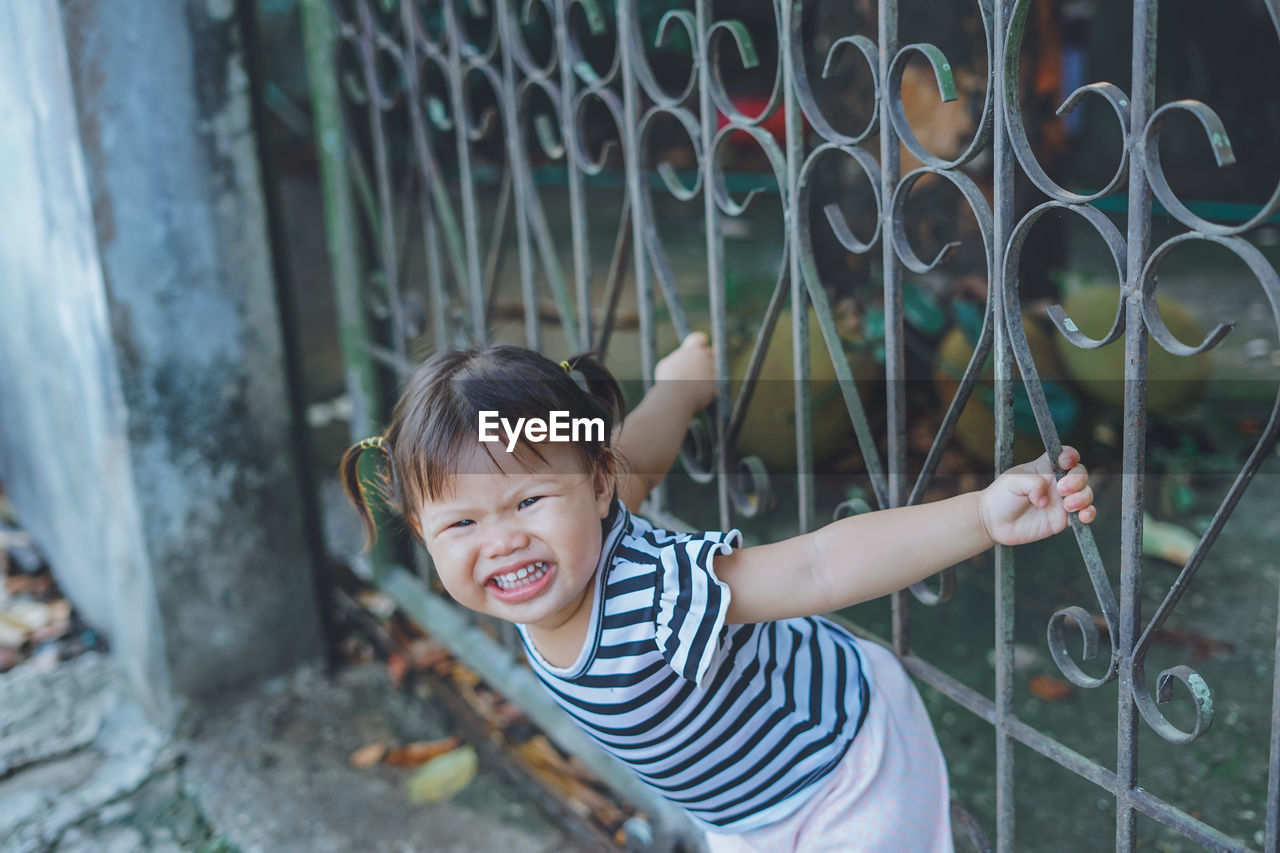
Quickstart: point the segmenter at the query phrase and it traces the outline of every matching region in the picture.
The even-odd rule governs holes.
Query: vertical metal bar
[[[637,126],[644,101],[638,90],[634,67],[644,58],[632,56],[635,49],[643,49],[639,34],[633,31],[636,24],[635,0],[619,0],[616,15],[624,107],[624,130],[627,151],[624,162],[630,219],[633,272],[635,276],[640,345],[641,379],[645,392],[650,388],[656,359],[656,340],[653,312],[653,290],[650,274],[645,229],[652,227],[646,219],[649,209],[641,202],[646,164],[642,163]],[[653,498],[661,508],[665,502],[665,483],[655,488]],[[606,329],[611,329],[614,318],[610,316],[603,321]],[[607,341],[607,333],[601,339]]]
[[[700,52],[699,73],[699,113],[702,147],[702,172],[706,235],[710,315],[718,381],[716,415],[713,419],[716,482],[721,528],[730,528],[730,510],[728,492],[728,457],[724,439],[729,405],[726,307],[724,301],[723,240],[719,224],[719,211],[711,188],[713,180],[713,142],[717,125],[717,109],[711,94],[711,73],[712,51],[708,32],[712,19],[711,0],[696,0],[696,50]]]
[[[631,31],[635,21],[634,0],[619,0],[617,18],[624,107],[624,131],[632,149],[625,163],[627,190],[630,201],[634,274],[636,282],[640,338],[642,377],[646,391],[650,384],[656,359],[655,352],[652,285],[650,280],[644,229],[650,225],[645,219],[645,208],[640,202],[641,196],[644,164],[640,162],[637,127],[640,112],[643,102],[637,88],[634,65],[638,60],[632,56],[633,47],[640,47],[640,37]]]
[[[1274,852],[1280,850],[1280,608],[1277,610],[1277,634],[1273,673],[1273,686],[1269,774],[1264,850]]]
[[[353,442],[378,431],[377,393],[374,363],[370,355],[370,326],[361,288],[362,266],[358,226],[347,167],[347,156],[339,78],[334,57],[335,33],[328,0],[302,0],[300,9],[313,114],[313,128],[320,167],[326,238],[347,393],[352,405],[348,432]],[[385,538],[376,543],[368,557],[368,564],[375,578],[382,576],[388,564]]]
[[[995,651],[996,802],[996,845],[998,853],[1009,853],[1015,849],[1014,742],[1008,726],[1015,721],[1014,704],[1013,655],[1015,607],[1015,568],[1013,550],[997,544],[994,551],[995,591],[994,647]],[[1003,0],[997,0],[993,9],[992,82],[997,110],[993,138],[993,261],[989,285],[997,295],[1004,291],[1004,256],[1014,224],[1014,155],[1008,134],[1005,94],[1009,87],[1018,88],[1016,69],[1006,78],[1006,33],[1011,5]],[[1004,298],[997,298],[993,301],[995,406],[994,473],[998,475],[1012,465],[1013,423],[1013,356],[1006,322]]]
[[[1133,699],[1132,658],[1141,623],[1141,570],[1145,465],[1145,433],[1146,429],[1145,388],[1147,337],[1141,308],[1140,275],[1149,251],[1151,224],[1151,192],[1146,178],[1143,158],[1131,153],[1129,160],[1128,233],[1126,273],[1122,298],[1126,300],[1124,427],[1122,461],[1121,594],[1117,648],[1120,662],[1117,719],[1117,782],[1116,851],[1133,851],[1135,843],[1136,815],[1130,796],[1138,783],[1138,711]],[[1137,146],[1155,102],[1157,0],[1136,0],[1133,7],[1132,68],[1130,107],[1131,144]]]
[[[778,13],[782,24],[779,38],[784,84],[784,98],[787,168],[787,182],[784,206],[791,292],[793,334],[792,339],[796,444],[796,471],[799,532],[807,532],[814,525],[814,480],[811,425],[810,363],[808,298],[800,267],[800,241],[809,237],[800,233],[798,209],[799,171],[804,158],[804,137],[798,100],[795,93],[794,61],[804,61],[792,55],[792,28],[800,23],[791,13],[788,2],[780,3]]]
[[[571,342],[571,350],[585,350],[589,348],[592,337],[591,325],[589,239],[582,176],[576,165],[572,153],[573,147],[565,137],[565,160],[567,171],[575,284],[578,312],[579,340]],[[571,133],[574,126],[572,103],[577,81],[569,59],[569,3],[565,0],[556,0],[556,33],[559,47],[561,88],[560,99],[561,114],[560,119],[562,136]]]
[[[479,259],[478,219],[468,134],[469,120],[465,104],[461,52],[462,28],[457,16],[454,0],[446,0],[442,5],[448,49],[448,77],[453,108],[466,253],[466,280],[457,283],[464,292],[470,308],[473,341],[480,345],[487,340],[487,332],[484,297],[480,279],[481,271]]]
[[[361,293],[361,264],[356,216],[347,172],[341,101],[334,55],[335,35],[327,0],[302,0],[300,8],[313,113],[313,125],[320,167],[328,254],[335,297],[340,347],[345,368],[347,392],[351,400],[350,435],[354,441],[370,434],[377,429],[373,406],[376,400],[374,367],[368,351],[370,336],[368,319]]]
[[[382,96],[377,78],[376,49],[370,39],[362,58],[366,90],[369,94],[367,108],[373,152],[374,185],[376,190],[380,227],[377,231],[379,237],[377,250],[383,275],[391,321],[392,350],[403,359],[407,354],[403,306],[400,294],[400,274],[396,240],[395,216],[393,211],[390,166],[382,107],[380,103]],[[372,20],[372,14],[367,5],[361,4],[359,10],[361,25],[367,32],[372,32],[376,25]]]
[[[900,175],[900,144],[892,122],[889,92],[889,68],[898,50],[898,0],[880,0],[878,25],[880,100],[879,117],[881,160],[881,196],[883,200],[882,248],[886,380],[887,453],[886,464],[889,507],[902,505],[905,479],[905,403],[903,363],[901,270],[892,240],[891,203]],[[897,655],[904,656],[910,651],[909,594],[900,590],[892,596],[894,650]]]
[[[431,142],[427,122],[421,107],[423,93],[414,74],[405,81],[414,146],[418,154],[420,189],[418,197],[424,246],[433,344],[438,349],[450,349],[450,342],[446,341],[446,303],[443,291],[443,269],[436,211],[432,195],[447,204],[448,196],[443,185],[442,176],[432,166]],[[407,68],[418,69],[417,43],[410,34],[404,41]],[[407,5],[401,8],[406,33],[412,33],[409,25],[410,9]]]
[[[536,272],[530,239],[528,195],[533,189],[526,172],[521,146],[521,135],[516,100],[515,69],[510,47],[516,36],[509,30],[515,26],[509,4],[502,2],[491,7],[499,29],[502,59],[502,90],[499,95],[504,116],[505,139],[508,167],[512,170],[515,205],[514,212],[517,228],[522,296],[525,307],[526,346],[541,352],[541,333],[536,286]]]
[[[423,228],[430,302],[432,335],[434,347],[438,350],[453,349],[455,342],[449,339],[448,332],[447,302],[444,296],[443,266],[441,258],[442,250],[434,207],[429,200],[424,199],[422,206],[424,220]],[[423,180],[431,180],[430,176]]]

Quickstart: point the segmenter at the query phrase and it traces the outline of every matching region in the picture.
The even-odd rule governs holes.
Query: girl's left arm
[[[845,518],[810,533],[772,544],[742,549],[715,558],[716,575],[730,587],[729,623],[749,623],[825,613],[895,592],[989,548],[996,543],[1012,545],[1035,541],[1065,529],[1069,512],[1078,512],[1081,522],[1090,523],[1097,515],[1086,471],[1073,447],[1064,447],[1058,463],[1067,473],[1056,482],[1046,456],[1007,471],[986,489],[931,503],[897,508]]]
[[[680,347],[659,362],[655,369],[655,382],[638,406],[628,414],[615,433],[614,446],[626,462],[626,470],[620,472],[618,479],[618,496],[630,510],[637,511],[651,490],[666,476],[677,457],[692,417],[714,399],[714,360],[706,335],[695,331],[684,339]]]

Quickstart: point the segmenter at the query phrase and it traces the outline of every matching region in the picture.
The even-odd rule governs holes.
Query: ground
[[[440,738],[454,733],[453,721],[433,703],[420,701],[393,689],[380,665],[347,667],[332,678],[306,668],[211,708],[194,733],[180,738],[156,728],[129,698],[122,677],[109,657],[91,652],[51,668],[23,663],[0,678],[0,852],[25,853],[29,851],[200,851],[206,853],[265,851],[516,851],[571,851],[582,849],[531,805],[528,797],[482,758],[477,778],[452,800],[425,806],[410,805],[405,789],[412,770],[383,766],[357,770],[347,762],[352,751],[372,741],[402,742]]]

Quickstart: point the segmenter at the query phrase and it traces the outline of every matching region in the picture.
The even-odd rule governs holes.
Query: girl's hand
[[[990,538],[1000,544],[1015,545],[1033,542],[1062,531],[1068,525],[1068,512],[1078,512],[1080,520],[1087,524],[1096,519],[1097,511],[1093,504],[1093,494],[1085,467],[1079,464],[1080,455],[1073,447],[1064,446],[1058,460],[1060,468],[1067,472],[1061,480],[1055,482],[1047,454],[1034,461],[1009,469],[979,494],[979,518]]]
[[[693,332],[686,337],[677,349],[658,362],[655,368],[655,379],[661,383],[671,380],[679,380],[671,386],[689,405],[690,414],[704,408],[715,399],[715,368],[713,352],[705,332]]]

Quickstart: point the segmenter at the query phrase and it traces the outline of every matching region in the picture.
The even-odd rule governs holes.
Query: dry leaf
[[[461,739],[456,737],[450,737],[432,741],[411,743],[388,751],[385,756],[385,763],[392,766],[403,767],[416,767],[424,764],[442,755],[458,748],[462,743]]]
[[[354,751],[349,758],[349,764],[358,769],[365,769],[378,764],[388,752],[388,748],[386,744],[379,742],[373,742]]]
[[[1030,680],[1029,689],[1032,694],[1045,701],[1054,702],[1061,701],[1071,696],[1073,691],[1069,683],[1061,679],[1047,675],[1036,675]]]
[[[452,796],[465,788],[475,776],[478,768],[478,758],[474,748],[466,745],[433,759],[423,766],[410,780],[408,786],[408,796],[411,803],[422,804],[437,802]]]
[[[415,667],[426,669],[433,669],[445,662],[451,660],[451,656],[448,650],[438,641],[427,639],[417,639],[408,644],[408,654]]]
[[[495,718],[500,727],[505,728],[523,720],[525,717],[524,711],[518,706],[511,702],[504,700],[498,704],[495,713]]]
[[[538,734],[517,746],[515,751],[531,765],[554,768],[563,772],[569,772],[569,768],[564,759],[545,735]]]
[[[359,592],[355,597],[358,603],[375,616],[381,619],[387,619],[395,612],[396,604],[391,597],[377,590],[367,589]]]
[[[25,642],[27,632],[18,626],[11,624],[0,616],[0,649],[17,649],[23,646]]]
[[[480,683],[480,677],[461,663],[454,661],[449,669],[449,676],[460,686],[474,686]]]
[[[387,662],[387,672],[392,685],[398,689],[402,684],[409,669],[409,664],[407,659],[398,652],[392,652],[389,656]]]
[[[622,813],[613,802],[596,790],[574,777],[562,774],[544,767],[532,767],[532,772],[540,778],[550,787],[561,792],[571,807],[581,815],[594,814],[597,820],[604,825],[614,825],[622,820]]]
[[[544,735],[536,735],[516,747],[517,754],[529,765],[530,769],[550,787],[562,793],[572,808],[581,815],[593,814],[601,824],[608,826],[614,825],[622,820],[622,813],[613,802],[588,784],[585,768],[567,761]]]
[[[500,699],[496,694],[488,690],[460,683],[457,687],[458,692],[469,705],[487,722],[495,724],[497,715],[497,706]]]
[[[51,623],[57,614],[49,604],[28,599],[20,598],[6,603],[4,610],[0,612],[0,620],[4,620],[14,626],[27,631],[34,631],[44,627]]]

